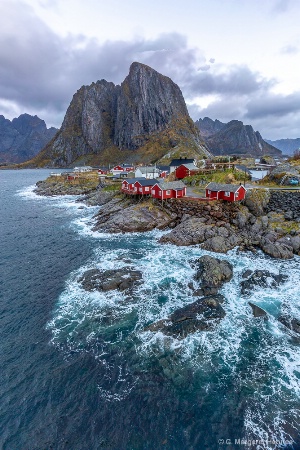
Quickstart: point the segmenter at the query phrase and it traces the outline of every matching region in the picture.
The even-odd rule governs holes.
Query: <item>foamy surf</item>
[[[235,386],[235,392],[242,392],[250,406],[245,410],[244,421],[245,437],[263,440],[255,448],[265,450],[273,448],[268,439],[286,441],[292,439],[299,421],[300,373],[298,353],[299,345],[293,333],[277,320],[283,309],[292,317],[300,318],[300,311],[298,302],[299,288],[295,282],[300,276],[299,256],[290,261],[271,260],[260,252],[254,255],[233,250],[226,255],[205,252],[196,246],[180,247],[159,244],[158,240],[166,231],[154,231],[146,233],[121,233],[113,234],[91,231],[95,224],[94,214],[98,211],[98,207],[88,207],[76,201],[75,197],[40,197],[33,192],[34,185],[18,193],[22,198],[38,201],[46,201],[74,218],[69,225],[82,239],[92,238],[94,243],[93,257],[70,275],[47,327],[52,333],[52,343],[68,356],[74,352],[88,352],[107,369],[107,378],[111,376],[111,354],[121,367],[126,367],[128,357],[137,360],[139,367],[147,366],[152,357],[161,362],[164,375],[176,384],[179,372],[183,377],[190,370],[200,380],[209,396],[211,391],[211,379],[217,380],[219,386]],[[197,332],[179,340],[165,335],[161,332],[144,331],[147,325],[167,317],[178,309],[196,300],[188,283],[193,283],[194,270],[190,262],[204,254],[231,261],[234,267],[234,278],[219,291],[227,298],[223,306],[227,315],[211,332]],[[96,268],[103,270],[113,269],[130,267],[143,272],[143,283],[129,296],[123,292],[88,292],[83,289],[78,280],[87,269]],[[275,289],[255,287],[249,296],[242,296],[240,288],[243,273],[246,269],[255,270],[268,270],[273,273],[288,274],[289,280]],[[129,372],[124,371],[122,381],[111,380],[111,390],[98,386],[101,397],[108,402],[124,400],[135,388],[135,382]],[[268,314],[268,320],[254,318],[248,301],[263,308]]]

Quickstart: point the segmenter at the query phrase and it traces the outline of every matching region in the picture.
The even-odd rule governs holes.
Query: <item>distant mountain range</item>
[[[136,62],[131,65],[128,75],[120,86],[102,79],[88,86],[82,86],[75,94],[66,113],[63,123],[58,133],[55,137],[31,163],[40,167],[47,165],[63,167],[76,164],[100,164],[129,162],[134,163],[140,162],[148,163],[180,156],[194,157],[211,156],[197,128],[188,113],[186,105],[180,89],[170,78],[162,75],[146,65]]]
[[[294,151],[299,149],[300,147],[300,138],[290,139],[286,138],[288,139],[281,139],[273,141],[271,140],[265,139],[265,141],[279,149],[285,154],[289,155],[293,155]]]
[[[11,121],[0,114],[0,163],[19,163],[30,159],[36,155],[55,135],[58,130],[53,127],[47,129],[45,122],[38,117],[27,114],[23,114]]]
[[[245,155],[258,157],[264,155],[280,156],[282,151],[267,142],[263,139],[258,131],[255,131],[251,125],[244,125],[243,122],[237,120],[233,120],[227,123],[223,123],[218,120],[213,120],[207,117],[200,119],[195,122],[205,140],[206,143],[210,151],[215,155]]]

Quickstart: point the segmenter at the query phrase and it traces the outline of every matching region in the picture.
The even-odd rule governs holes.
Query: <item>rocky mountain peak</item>
[[[54,166],[66,166],[81,158],[91,161],[116,163],[115,162],[137,161],[148,162],[157,160],[176,147],[179,153],[181,148],[190,149],[196,155],[209,154],[198,130],[189,116],[185,102],[180,89],[170,78],[164,76],[145,64],[135,62],[130,65],[129,73],[120,86],[102,79],[88,86],[84,86],[76,92],[67,111],[60,131],[54,140],[44,150],[43,154],[39,156],[39,164],[43,164],[43,160],[51,161]]]
[[[11,121],[3,116],[0,116],[0,163],[18,163],[23,162],[35,156],[54,136],[58,130],[54,128],[47,129],[45,122],[37,116],[33,116],[29,114],[25,113],[16,118]]]
[[[281,156],[281,151],[266,142],[265,142],[259,132],[254,130],[251,125],[245,125],[241,120],[232,120],[226,124],[217,120],[213,120],[208,117],[196,121],[195,124],[199,129],[210,151],[215,155],[227,155],[234,154],[238,155],[261,156],[267,154],[275,156]]]

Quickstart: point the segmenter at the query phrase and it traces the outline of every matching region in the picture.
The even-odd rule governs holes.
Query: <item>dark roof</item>
[[[164,190],[172,189],[176,190],[178,189],[182,189],[186,186],[185,185],[182,181],[164,182],[164,181],[159,184],[159,186]]]
[[[138,181],[141,186],[152,186],[158,183],[159,181],[155,179],[140,179],[135,181]]]
[[[158,169],[162,171],[170,171],[170,166],[164,165],[160,165],[156,167],[158,168]]]
[[[194,163],[194,159],[180,158],[178,159],[173,159],[170,164],[170,166],[180,166],[181,164],[185,164]]]
[[[126,181],[130,184],[132,184],[137,181],[144,180],[146,179],[143,178],[128,178],[123,181]]]
[[[134,166],[131,164],[121,164],[121,167],[127,168],[125,167],[130,168]]]
[[[206,189],[208,189],[212,191],[221,191],[232,192],[236,192],[241,186],[242,185],[225,184],[210,182],[206,187]]]
[[[185,167],[189,170],[198,170],[200,169],[196,166],[195,165],[194,163],[185,163],[183,162],[179,167],[183,165]]]

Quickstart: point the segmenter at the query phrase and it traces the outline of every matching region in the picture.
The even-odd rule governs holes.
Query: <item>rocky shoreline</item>
[[[50,183],[46,180],[37,183],[37,187],[35,191],[38,195],[82,195],[78,201],[84,202],[89,206],[103,206],[95,216],[94,230],[111,233],[130,232],[144,232],[156,229],[169,229],[170,231],[160,238],[160,243],[165,244],[171,243],[180,246],[197,245],[206,250],[218,253],[224,253],[236,247],[241,251],[249,251],[256,252],[258,248],[271,257],[281,259],[292,259],[294,254],[300,255],[300,193],[275,192],[271,195],[267,189],[250,189],[243,204],[215,201],[211,202],[183,199],[170,200],[162,206],[160,202],[147,199],[138,201],[134,198],[125,198],[120,192],[108,191],[99,187],[95,189],[89,189],[85,186],[73,186],[54,181]]]
[[[218,253],[225,253],[236,246],[241,251],[255,252],[259,249],[272,258],[287,259],[300,254],[300,212],[298,206],[300,198],[297,192],[294,198],[277,192],[273,197],[267,189],[254,189],[249,191],[243,204],[214,201],[210,202],[197,200],[181,199],[173,200],[163,205],[151,199],[140,199],[124,197],[120,192],[108,191],[99,186],[95,189],[87,190],[83,185],[80,192],[77,188],[73,191],[67,186],[63,187],[60,183],[39,182],[35,192],[40,195],[73,195],[81,195],[77,200],[91,206],[100,206],[99,212],[94,216],[95,221],[94,230],[110,233],[135,232],[145,232],[156,228],[170,230],[159,239],[160,244],[172,244],[180,246],[197,245],[206,250]],[[227,300],[219,292],[225,282],[229,282],[233,276],[233,267],[229,262],[207,255],[189,263],[195,270],[194,278],[186,283],[195,301],[175,311],[168,317],[146,326],[143,331],[161,332],[165,335],[181,339],[197,331],[209,331],[214,329],[226,315],[223,303]],[[142,273],[129,266],[122,269],[101,271],[96,267],[87,271],[77,282],[87,291],[103,291],[115,290],[124,291],[129,300],[138,286],[143,283]],[[245,270],[241,277],[240,286],[242,296],[251,295],[256,286],[275,289],[289,278],[286,274],[272,274],[267,270]],[[283,309],[277,320],[293,334],[300,335],[300,322]],[[268,320],[268,313],[255,304],[249,302],[253,317]]]

